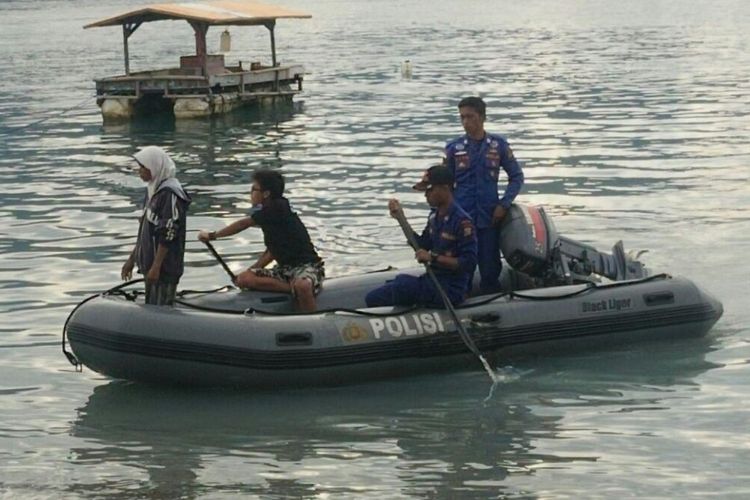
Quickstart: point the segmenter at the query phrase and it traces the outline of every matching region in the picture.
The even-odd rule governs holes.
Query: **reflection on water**
[[[750,270],[745,250],[750,244],[750,86],[745,69],[750,67],[750,3],[738,0],[497,2],[396,2],[284,0],[284,6],[312,12],[312,20],[278,22],[277,39],[280,61],[306,64],[305,90],[292,107],[251,109],[212,120],[179,122],[153,118],[117,126],[103,125],[93,98],[93,78],[122,72],[121,36],[116,28],[82,31],[81,25],[133,7],[123,0],[37,1],[0,1],[0,69],[4,84],[0,97],[0,483],[0,492],[19,497],[52,496],[229,496],[242,490],[272,496],[274,488],[296,496],[442,498],[441,488],[454,487],[455,496],[579,497],[631,495],[676,498],[703,493],[748,498],[747,378]],[[414,262],[397,224],[387,216],[386,199],[398,195],[415,227],[427,216],[423,197],[408,188],[440,156],[443,142],[461,132],[455,105],[466,94],[482,94],[489,104],[487,129],[507,136],[527,175],[522,202],[544,205],[562,234],[605,250],[622,237],[627,249],[650,249],[643,259],[652,271],[686,275],[725,302],[714,348],[691,342],[655,347],[638,346],[561,359],[535,358],[511,362],[523,376],[499,387],[488,406],[480,405],[489,388],[481,371],[339,390],[283,394],[171,393],[109,382],[93,373],[73,374],[59,350],[59,331],[72,306],[84,297],[119,282],[119,270],[134,242],[143,187],[129,166],[132,153],[148,143],[164,146],[176,160],[180,177],[192,194],[184,288],[207,289],[226,284],[226,275],[194,237],[195,229],[215,229],[246,213],[251,172],[260,167],[278,168],[287,176],[290,201],[307,225],[331,276]],[[134,70],[172,66],[193,43],[187,23],[142,26],[130,41]],[[250,230],[215,246],[236,270],[263,248],[260,232]],[[237,29],[229,62],[267,57],[268,39],[264,29]],[[402,79],[399,67],[408,58],[413,64],[412,79]],[[208,50],[218,48],[218,31],[211,30]]]
[[[701,388],[695,381],[700,374],[719,366],[704,359],[710,343],[699,339],[676,349],[667,344],[657,344],[649,351],[612,353],[559,359],[513,382],[500,386],[492,400],[482,403],[488,387],[481,373],[367,384],[358,387],[258,394],[212,391],[175,391],[117,382],[96,387],[74,421],[71,432],[81,440],[71,450],[72,463],[93,470],[102,463],[113,469],[128,468],[134,478],[128,493],[143,496],[178,493],[187,497],[232,492],[273,495],[279,497],[322,495],[373,497],[378,495],[431,496],[431,492],[464,491],[468,488],[477,496],[503,494],[537,496],[523,486],[523,477],[536,474],[538,466],[568,469],[603,459],[611,451],[606,448],[566,449],[565,441],[585,428],[595,432],[596,413],[612,414],[607,430],[610,435],[628,437],[630,415],[658,411],[669,412],[676,401]],[[70,491],[83,496],[115,493],[124,486],[120,478],[111,482],[77,483]],[[376,475],[378,480],[367,484],[361,478]]]
[[[166,142],[183,146],[194,143],[197,138],[212,140],[226,139],[222,135],[232,134],[233,130],[240,129],[244,133],[253,128],[259,130],[276,127],[292,119],[295,113],[305,112],[301,102],[279,102],[239,108],[233,112],[208,119],[182,120],[175,120],[173,116],[168,114],[157,114],[145,117],[137,117],[128,121],[102,123],[101,128],[103,136],[132,141],[136,144],[140,144],[144,141]]]

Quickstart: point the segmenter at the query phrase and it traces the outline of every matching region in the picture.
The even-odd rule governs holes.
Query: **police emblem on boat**
[[[347,343],[383,340],[405,337],[423,336],[446,332],[446,326],[439,312],[435,311],[392,316],[372,317],[365,319],[350,320],[338,325],[338,329],[343,341]]]

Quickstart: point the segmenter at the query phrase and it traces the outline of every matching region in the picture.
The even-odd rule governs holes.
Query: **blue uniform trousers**
[[[502,269],[502,263],[500,257],[500,244],[499,240],[500,228],[493,226],[485,228],[477,229],[478,247],[478,267],[480,275],[480,294],[496,293],[500,291],[499,277]],[[473,282],[473,272],[472,277]]]
[[[439,308],[445,308],[444,304],[430,277],[426,274],[417,277],[405,274],[398,274],[394,280],[368,293],[365,300],[368,307],[373,307],[399,305],[412,305],[416,304]],[[453,305],[461,303],[464,299],[464,286],[460,283],[456,283],[455,279],[451,280],[449,277],[438,274],[437,278],[446,294]]]

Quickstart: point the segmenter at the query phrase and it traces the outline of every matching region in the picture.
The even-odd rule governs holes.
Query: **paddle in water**
[[[493,371],[486,359],[479,350],[459,319],[453,305],[448,297],[429,264],[425,263],[424,267],[428,275],[440,296],[454,323],[461,339],[470,351],[478,357],[493,383],[493,388],[500,380]],[[421,248],[416,238],[414,231],[406,219],[402,208],[400,206],[392,214],[399,224],[410,246],[416,251]]]

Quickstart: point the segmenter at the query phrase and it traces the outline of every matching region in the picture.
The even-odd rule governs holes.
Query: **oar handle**
[[[392,214],[399,224],[409,244],[416,252],[420,247],[413,229],[410,225],[406,219],[403,209],[399,206]]]
[[[202,241],[208,249],[219,263],[230,277],[232,282],[234,284],[236,280],[236,276],[228,266],[209,241]]]
[[[431,280],[456,326],[460,337],[468,349],[482,360],[484,365],[486,362],[470,336],[459,319],[451,301],[447,295],[430,265],[426,263],[424,266],[427,274]],[[396,210],[392,211],[392,215],[398,222],[408,242],[413,249],[418,250],[420,247],[414,231],[406,219],[403,209],[399,206]]]

